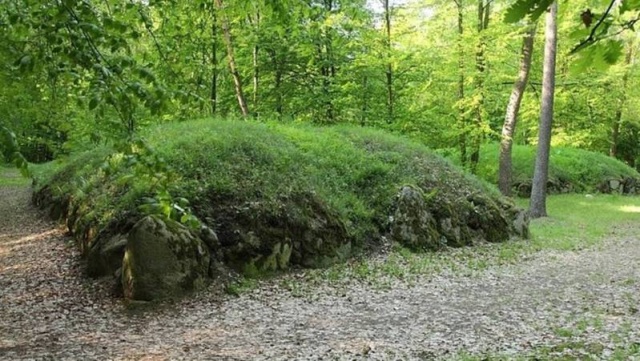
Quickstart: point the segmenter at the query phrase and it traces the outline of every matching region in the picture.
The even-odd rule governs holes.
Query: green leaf
[[[93,110],[98,106],[101,99],[99,99],[101,98],[97,95],[90,100],[89,105],[89,109],[92,110]]]
[[[622,14],[626,12],[636,10],[640,10],[640,0],[623,0],[621,5],[620,8],[620,13]]]
[[[535,21],[547,10],[554,0],[515,0],[517,1],[506,10],[504,21],[508,23],[515,23],[530,15],[531,21]]]

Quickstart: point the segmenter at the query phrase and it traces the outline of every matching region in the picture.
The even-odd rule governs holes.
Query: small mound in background
[[[207,248],[212,259],[210,275],[214,276],[221,264],[249,274],[285,269],[292,264],[308,267],[320,267],[345,259],[359,250],[377,246],[385,236],[416,250],[471,245],[477,242],[502,242],[513,236],[528,236],[528,221],[525,214],[497,192],[494,187],[466,174],[446,160],[417,143],[376,130],[348,126],[320,127],[205,120],[160,125],[143,133],[146,144],[153,150],[134,157],[107,146],[74,156],[61,166],[48,165],[37,170],[35,203],[48,208],[52,217],[64,219],[89,259],[89,273],[98,276],[116,273],[120,277],[124,274],[122,258],[129,242],[148,244],[148,240],[132,240],[133,230],[146,215],[139,211],[145,197],[165,198],[161,208],[183,198],[188,199],[193,213],[203,226],[193,232],[196,239],[202,239]],[[199,249],[188,236],[181,237],[179,247],[166,240],[166,249],[180,252],[172,266],[186,276],[186,250]],[[175,229],[179,225],[156,226],[158,219],[146,219],[147,229],[156,229]],[[158,184],[164,184],[171,197],[162,194]],[[198,275],[204,263],[199,262]],[[128,255],[125,259],[141,259]]]
[[[619,160],[612,158],[600,153],[572,148],[551,147],[548,188],[548,193],[576,193],[591,192],[637,194],[640,190],[640,173]],[[531,190],[531,183],[535,162],[536,146],[529,146],[515,145],[512,152],[513,174],[513,180],[512,184],[514,193],[521,197],[529,197]],[[492,184],[498,184],[499,143],[487,144],[481,148],[481,155],[477,170],[477,176]],[[459,163],[459,156],[456,152],[447,156],[455,163]]]

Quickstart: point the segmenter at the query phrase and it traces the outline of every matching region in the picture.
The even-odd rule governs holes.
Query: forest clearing
[[[640,0],[275,0],[271,1],[203,0],[106,1],[60,0],[26,2],[0,1],[0,359],[247,360],[640,360],[640,93],[639,38]]]

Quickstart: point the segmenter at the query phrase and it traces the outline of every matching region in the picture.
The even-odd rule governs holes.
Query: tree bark
[[[483,124],[484,98],[484,79],[486,67],[485,56],[484,58],[486,44],[484,39],[483,32],[488,28],[491,2],[489,1],[485,3],[485,0],[478,0],[477,14],[478,25],[477,29],[479,38],[476,54],[476,68],[477,72],[476,81],[476,90],[479,98],[475,106],[476,123],[472,138],[472,152],[470,158],[470,171],[475,175],[480,156],[480,147],[484,137]]]
[[[224,39],[227,49],[228,61],[229,69],[234,81],[235,90],[240,109],[243,117],[248,117],[249,111],[245,97],[243,92],[242,83],[236,64],[233,45],[233,40],[228,19],[222,14],[220,14],[220,21]],[[218,10],[221,11],[223,8],[222,0],[214,0]]]
[[[252,58],[253,64],[253,86],[252,103],[255,113],[257,109],[258,98],[259,78],[259,61],[258,63],[259,47],[257,43],[253,48]],[[259,31],[260,21],[260,14],[258,11],[256,14],[256,18],[254,26],[257,32]]]
[[[465,89],[464,85],[465,81],[465,57],[463,41],[464,29],[464,11],[463,0],[454,0],[457,8],[457,22],[459,38],[458,41],[458,70],[459,74],[458,87],[458,106],[459,110],[458,119],[458,123],[460,133],[458,139],[460,151],[460,159],[462,167],[466,166],[467,156],[466,152],[467,148],[466,144],[467,138],[467,125],[464,108],[465,93]]]
[[[384,13],[385,23],[386,37],[385,41],[387,62],[386,76],[387,96],[387,122],[392,123],[394,119],[394,105],[393,74],[393,66],[391,60],[392,51],[391,34],[391,23],[390,0],[383,0]]]
[[[618,154],[617,149],[619,139],[620,128],[622,121],[623,109],[626,102],[627,95],[627,91],[628,79],[630,70],[625,68],[625,72],[622,79],[622,96],[621,96],[612,126],[612,131],[610,149],[609,153],[611,157],[616,158]],[[627,53],[625,57],[625,66],[629,67],[632,61],[633,55],[633,43],[630,43]]]
[[[530,215],[532,218],[547,217],[546,204],[546,197],[550,149],[553,114],[555,83],[555,74],[557,43],[557,11],[558,7],[557,0],[552,3],[546,17],[545,40],[544,60],[543,69],[543,85],[541,101],[541,109],[537,150],[530,203]]]
[[[210,100],[211,104],[211,114],[215,116],[217,109],[217,100],[218,68],[218,61],[217,54],[218,48],[217,37],[218,39],[217,30],[217,18],[215,6],[212,10],[212,29],[211,60],[212,71],[211,82]]]
[[[512,153],[513,137],[515,132],[519,110],[528,80],[531,66],[536,28],[534,23],[524,36],[521,54],[518,77],[514,84],[512,91],[506,110],[501,136],[499,160],[499,174],[498,185],[502,194],[506,196],[511,196],[512,178]]]

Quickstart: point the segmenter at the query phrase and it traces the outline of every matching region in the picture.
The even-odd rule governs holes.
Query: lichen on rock
[[[161,219],[156,216],[147,216],[139,221],[128,234],[122,269],[122,285],[125,298],[146,301],[178,296],[186,291],[192,290],[200,287],[208,276],[210,259],[209,251],[203,241],[193,235],[187,228],[172,220]]]

